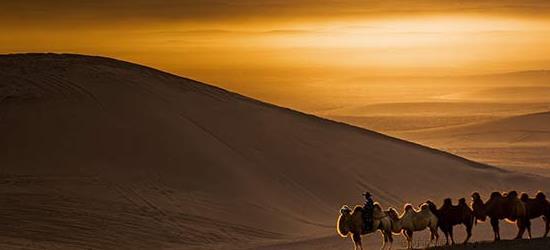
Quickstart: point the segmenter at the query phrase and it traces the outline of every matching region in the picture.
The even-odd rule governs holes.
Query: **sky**
[[[288,99],[303,96],[307,86],[333,86],[368,77],[466,75],[544,69],[550,69],[550,2],[505,0],[493,1],[403,1],[297,0],[234,0],[230,1],[210,0],[191,1],[115,0],[110,1],[29,0],[3,2],[0,11],[0,53],[39,52],[66,52],[107,56],[136,62],[207,82],[270,101],[276,101],[283,96]]]

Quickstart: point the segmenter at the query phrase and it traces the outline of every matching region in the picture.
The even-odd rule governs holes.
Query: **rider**
[[[374,202],[370,193],[371,192],[366,192],[362,194],[365,198],[364,210],[363,217],[365,224],[366,231],[371,231],[373,226],[373,218]]]

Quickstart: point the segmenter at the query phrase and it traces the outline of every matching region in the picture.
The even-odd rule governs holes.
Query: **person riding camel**
[[[363,218],[363,219],[365,223],[365,229],[367,232],[373,230],[373,219],[374,202],[372,198],[372,195],[368,192],[363,193],[363,195],[365,197],[365,201],[363,209],[364,209]]]

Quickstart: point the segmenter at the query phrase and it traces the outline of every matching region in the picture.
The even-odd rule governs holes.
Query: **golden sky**
[[[73,1],[28,0],[3,2],[0,11],[0,53],[27,52],[64,52],[105,55],[145,64],[254,95],[255,91],[265,91],[264,86],[289,89],[306,82],[333,84],[340,80],[370,76],[412,76],[480,74],[550,68],[550,1],[518,1],[514,0],[484,1],[434,1],[266,0],[211,0],[155,1],[151,0]]]

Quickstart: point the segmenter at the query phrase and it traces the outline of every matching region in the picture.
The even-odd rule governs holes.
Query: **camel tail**
[[[506,218],[505,221],[510,224],[517,224],[515,223],[519,220],[517,219],[510,219]]]

